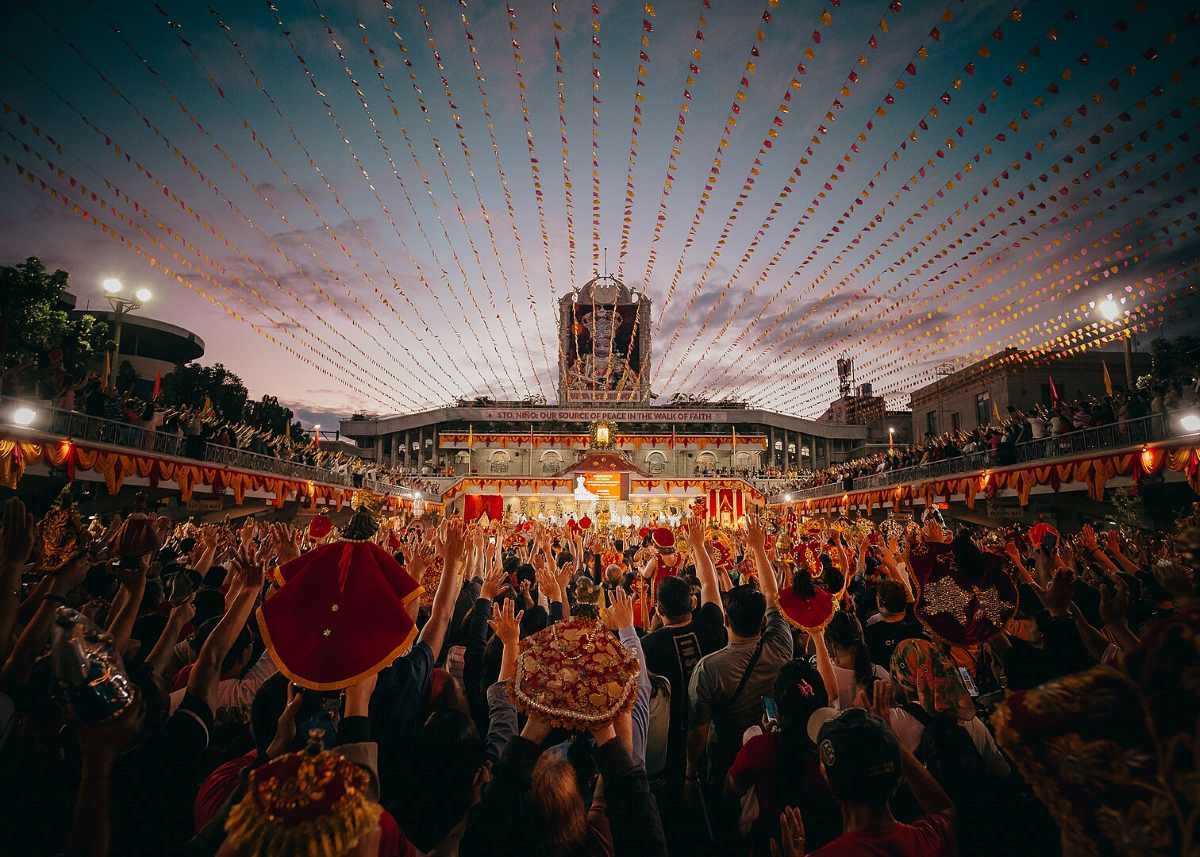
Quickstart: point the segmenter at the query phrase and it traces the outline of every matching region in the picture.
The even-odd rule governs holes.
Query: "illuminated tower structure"
[[[563,296],[559,302],[559,405],[604,404],[647,404],[650,398],[651,332],[651,300],[613,277],[601,275]]]

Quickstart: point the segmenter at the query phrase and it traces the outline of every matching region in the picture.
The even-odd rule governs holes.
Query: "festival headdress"
[[[1016,613],[1019,601],[1018,589],[1003,557],[974,549],[975,555],[966,568],[958,562],[954,545],[924,540],[913,545],[909,555],[912,571],[920,585],[920,595],[914,608],[915,616],[932,636],[950,644],[965,646],[984,642],[999,633]]]
[[[536,713],[553,726],[582,731],[607,725],[634,702],[640,665],[636,655],[620,643],[613,634],[597,621],[585,618],[574,618],[551,625],[522,641],[514,687],[514,706],[528,714]]]
[[[278,576],[284,585],[257,610],[257,619],[264,642],[280,670],[298,685],[317,690],[343,689],[384,668],[410,648],[417,632],[407,606],[424,591],[387,552],[371,541],[377,526],[369,511],[360,507],[345,529],[343,540],[319,547],[280,567]]]
[[[370,777],[366,771],[335,752],[306,750],[281,756],[250,772],[246,794],[231,810],[225,824],[226,840],[236,853],[267,857],[341,857],[349,852],[379,823],[382,807],[368,796]]]

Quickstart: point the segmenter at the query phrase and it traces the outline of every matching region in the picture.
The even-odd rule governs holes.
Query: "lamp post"
[[[152,298],[152,292],[144,287],[136,290],[132,299],[120,296],[124,288],[120,280],[113,278],[107,278],[102,283],[105,296],[113,310],[114,322],[114,346],[108,382],[110,389],[115,390],[117,378],[123,318],[128,314],[138,310]]]
[[[894,445],[894,441],[895,427],[888,427],[888,443],[889,451],[891,451]]]
[[[1132,393],[1134,385],[1132,362],[1132,330],[1127,328],[1123,337],[1124,351],[1124,363],[1127,393]],[[1104,319],[1110,323],[1115,323],[1122,313],[1120,306],[1111,294],[1097,304],[1096,309]]]

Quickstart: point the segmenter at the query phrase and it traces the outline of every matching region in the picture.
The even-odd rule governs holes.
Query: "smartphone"
[[[298,725],[297,735],[309,736],[314,729],[322,732],[321,743],[323,748],[328,748],[336,744],[336,735],[341,716],[343,705],[343,694],[339,692],[325,696],[321,700],[321,704],[319,708]]]
[[[979,692],[977,687],[974,682],[972,677],[966,668],[961,666],[957,668],[962,682],[970,697],[975,698],[979,698]]]
[[[769,722],[774,723],[778,723],[779,715],[776,700],[771,696],[763,696],[763,702],[764,718]]]
[[[1041,547],[1048,553],[1054,553],[1057,547],[1058,539],[1057,535],[1052,532],[1048,532],[1043,537],[1041,541]]]

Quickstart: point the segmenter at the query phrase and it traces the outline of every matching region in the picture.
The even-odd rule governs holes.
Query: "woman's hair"
[[[854,658],[853,670],[856,682],[860,687],[869,691],[872,687],[874,676],[873,664],[870,658],[869,651],[865,643],[861,625],[856,617],[844,611],[836,611],[825,629],[825,639],[829,645],[853,652]]]
[[[581,849],[588,834],[587,811],[578,787],[575,768],[565,756],[559,753],[550,752],[542,754],[531,773],[531,800],[541,824],[549,854],[568,855]]]
[[[805,566],[801,566],[793,573],[792,586],[794,594],[799,598],[804,599],[811,598],[815,593],[815,586],[812,575]]]
[[[806,659],[796,659],[785,664],[780,671],[773,690],[780,718],[780,730],[777,746],[777,758],[778,794],[785,800],[795,801],[802,798],[804,790],[803,778],[796,773],[803,770],[806,758],[816,751],[808,733],[808,722],[814,712],[829,705],[827,692],[819,673]]]

